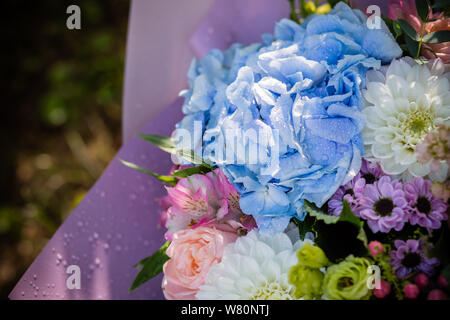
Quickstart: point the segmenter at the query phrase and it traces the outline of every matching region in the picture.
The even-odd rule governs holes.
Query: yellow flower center
[[[433,122],[433,118],[431,114],[428,110],[416,110],[410,112],[407,116],[406,120],[403,124],[403,129],[405,134],[414,135],[419,139],[423,139],[427,133],[433,130],[434,128]]]
[[[248,300],[294,300],[293,293],[294,290],[292,286],[288,285],[288,286],[283,285],[278,282],[267,282],[258,287],[254,289],[252,294]]]

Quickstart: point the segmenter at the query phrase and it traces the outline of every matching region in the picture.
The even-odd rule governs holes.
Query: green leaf
[[[347,222],[351,223],[356,226],[362,228],[363,224],[363,220],[362,222],[358,217],[355,216],[350,207],[350,206],[346,200],[343,200],[343,208],[339,217],[339,221],[342,222]]]
[[[204,162],[201,156],[199,156],[192,150],[176,150],[176,154],[183,158],[191,163],[199,165],[204,164]]]
[[[395,21],[397,21],[401,28],[407,36],[413,40],[418,42],[420,41],[420,37],[417,33],[415,29],[406,21],[402,19],[399,19]]]
[[[181,170],[179,170],[172,172],[172,176],[173,175],[180,178],[185,178],[191,176],[195,174],[205,174],[212,171],[212,168],[209,166],[202,164],[199,166],[191,167]]]
[[[419,49],[419,42],[415,41],[412,39],[408,37],[405,37],[406,44],[409,52],[412,57],[417,57]]]
[[[336,224],[342,222],[347,222],[353,225],[358,228],[359,232],[357,238],[363,242],[366,247],[367,243],[367,237],[363,229],[364,223],[361,219],[355,216],[346,200],[343,200],[343,208],[339,216],[333,216],[328,214],[324,212],[313,204],[305,200],[304,205],[305,210],[309,213],[309,215],[317,219],[322,221],[326,224]]]
[[[147,174],[161,181],[169,184],[173,186],[177,185],[178,180],[177,178],[170,176],[163,176],[141,167],[135,164],[119,159],[119,161],[123,164],[128,167],[139,171]]]
[[[151,134],[138,134],[138,136],[147,141],[162,149],[162,150],[171,154],[176,154],[181,157],[193,164],[201,165],[202,164],[207,165],[203,160],[201,156],[197,155],[193,150],[177,150],[173,141],[170,137],[163,136]]]
[[[417,11],[419,16],[423,22],[427,22],[429,14],[429,4],[428,0],[415,0],[415,3]]]
[[[175,153],[175,146],[171,138],[169,137],[162,136],[153,134],[138,134],[139,137],[153,144],[161,149],[166,152],[173,154]]]
[[[450,0],[437,0],[432,7],[433,8],[440,8],[438,9],[445,8],[443,9],[450,7]]]
[[[450,42],[450,30],[442,30],[434,32],[428,34],[423,37],[423,41],[424,43],[433,44],[446,42]]]
[[[309,213],[309,215],[310,215],[318,219],[323,221],[327,224],[334,224],[338,222],[339,220],[339,216],[335,216],[327,214],[308,201],[304,200],[304,207],[305,211]]]
[[[397,22],[399,21],[393,21],[392,26],[393,29],[396,35],[396,37],[400,36],[403,32],[402,33],[402,29],[399,23]]]
[[[315,218],[309,215],[307,215],[303,221],[300,221],[295,218],[291,219],[296,225],[298,228],[300,239],[303,241],[305,238],[307,232],[313,232],[315,238],[317,235],[316,231],[314,230],[314,226],[316,222]]]
[[[153,278],[162,272],[164,263],[170,259],[167,255],[166,251],[170,244],[170,242],[167,242],[151,256],[144,259],[137,263],[134,267],[142,267],[142,268],[137,275],[133,282],[129,291],[131,292],[149,280]]]
[[[315,235],[314,241],[326,254],[330,261],[335,262],[346,257],[350,254],[357,256],[364,255],[367,251],[367,237],[364,228],[364,222],[354,215],[350,207],[346,201],[343,202],[343,207],[340,216],[332,216],[318,208],[315,205],[305,201],[304,206],[305,210],[309,213],[303,222],[297,223],[301,237],[308,231],[312,231]]]

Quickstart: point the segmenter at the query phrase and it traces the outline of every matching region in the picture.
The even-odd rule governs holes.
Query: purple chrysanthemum
[[[364,159],[363,159],[360,171],[361,177],[365,179],[366,184],[372,184],[377,181],[383,176],[385,175],[382,170],[379,164],[378,163],[370,162]]]
[[[349,204],[352,210],[357,216],[357,209],[359,204],[359,200],[362,196],[366,185],[375,183],[380,177],[384,175],[378,164],[371,163],[363,159],[360,172],[349,182],[343,186],[341,186],[331,198],[328,203],[328,213],[332,215],[339,216],[343,207],[343,200],[345,199]]]
[[[400,231],[408,220],[407,203],[403,189],[403,185],[397,180],[393,180],[388,176],[383,176],[372,185],[366,185],[363,195],[359,201],[359,206],[357,210],[360,217],[366,220],[371,230],[376,233],[380,231],[386,233],[393,229]]]
[[[404,186],[405,196],[408,202],[409,220],[412,225],[418,225],[425,228],[430,232],[434,229],[440,229],[442,221],[447,219],[446,211],[447,209],[445,202],[440,199],[434,198],[431,192],[431,181],[420,178],[416,178],[412,181],[406,182]]]
[[[328,203],[328,213],[332,215],[339,216],[343,208],[343,200],[345,199],[348,203],[353,211],[357,210],[359,199],[363,193],[365,185],[365,181],[359,172],[352,180],[343,186],[340,187],[336,192],[330,199]]]
[[[415,240],[411,239],[406,241],[398,240],[394,242],[396,249],[391,251],[391,264],[394,268],[398,277],[400,278],[404,278],[413,272],[422,272],[429,275],[433,273],[434,269],[439,265],[439,260],[436,258],[427,258],[425,254],[426,248],[423,239]]]

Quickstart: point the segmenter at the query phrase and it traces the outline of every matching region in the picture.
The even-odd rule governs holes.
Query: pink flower
[[[390,0],[388,6],[389,14],[389,18],[395,20],[402,19],[408,22],[416,31],[420,35],[422,31],[423,24],[418,15],[415,4],[415,0]],[[431,44],[423,44],[422,49],[422,54],[429,59],[436,58],[441,58],[446,65],[450,64],[450,42],[443,42],[445,43]],[[424,35],[434,32],[444,30],[450,30],[450,18],[441,16],[437,13],[431,13],[431,17],[437,20],[425,24]]]
[[[429,282],[429,280],[427,275],[423,273],[421,273],[415,277],[415,282],[419,287],[424,288],[428,286]]]
[[[449,166],[450,164],[450,133],[448,129],[445,125],[440,125],[438,130],[428,133],[425,137],[422,143],[416,146],[416,152],[418,161],[424,164],[431,161],[430,166],[432,172],[437,172],[441,170],[442,164],[445,160]]]
[[[390,283],[384,280],[380,280],[380,288],[375,288],[373,291],[374,294],[377,298],[382,299],[389,295],[391,291],[391,288]]]
[[[435,58],[440,58],[446,65],[450,64],[450,42],[443,42],[445,43],[429,44],[423,44],[422,54],[426,57],[430,59]],[[440,19],[427,23],[425,27],[425,34],[427,34],[438,31],[445,30],[450,30],[450,18],[446,17],[441,17]]]
[[[447,299],[447,295],[441,290],[439,289],[435,289],[430,291],[427,297],[427,300],[443,300]]]
[[[419,287],[415,284],[407,284],[404,288],[404,292],[406,297],[410,299],[416,299],[418,296],[420,292]]]
[[[408,22],[416,31],[416,32],[420,33],[422,28],[422,23],[418,15],[415,4],[415,0],[389,0],[388,7],[388,12],[389,18],[393,20],[402,19]]]
[[[199,288],[204,282],[206,276],[212,265],[221,261],[222,256],[224,249],[229,243],[233,243],[237,238],[236,233],[222,231],[218,230],[213,227],[199,227],[195,229],[189,229],[176,232],[173,236],[173,240],[166,252],[170,259],[163,267],[164,275],[162,286],[165,297],[169,300],[193,300]]]
[[[448,285],[448,283],[446,279],[443,275],[440,275],[438,279],[438,283],[441,287],[446,288]]]
[[[372,257],[374,257],[378,256],[384,252],[383,244],[378,241],[372,241],[368,244],[368,248],[370,253]]]
[[[161,222],[168,230],[166,234],[166,239],[171,240],[174,232],[192,227],[194,228],[204,225],[227,225],[239,232],[243,231],[249,231],[254,225],[251,218],[243,214],[239,206],[239,195],[220,170],[217,169],[204,175],[197,174],[184,178],[180,179],[175,187],[167,188],[168,195],[161,201],[165,209],[160,218]]]

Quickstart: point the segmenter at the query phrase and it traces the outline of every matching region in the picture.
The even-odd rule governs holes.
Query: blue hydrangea
[[[178,125],[174,135],[175,141],[179,141],[181,128],[193,133],[195,123],[201,123],[201,134],[193,137],[194,143],[193,149],[208,162],[218,165],[240,193],[240,204],[243,211],[254,216],[260,229],[268,231],[283,231],[291,217],[304,218],[303,202],[307,200],[321,207],[335,192],[339,187],[353,178],[360,169],[363,146],[361,133],[365,120],[361,112],[363,105],[361,90],[365,85],[365,73],[372,68],[378,68],[401,55],[401,50],[384,24],[381,29],[367,29],[366,18],[361,11],[350,9],[345,3],[339,3],[328,15],[312,15],[301,25],[285,18],[276,24],[274,34],[263,35],[263,43],[246,46],[235,44],[224,52],[213,50],[203,59],[193,61],[188,74],[190,89],[181,93],[186,98],[182,109],[186,116]],[[258,132],[257,138],[251,135],[242,137],[242,132]],[[248,160],[256,154],[258,159],[257,163]]]

